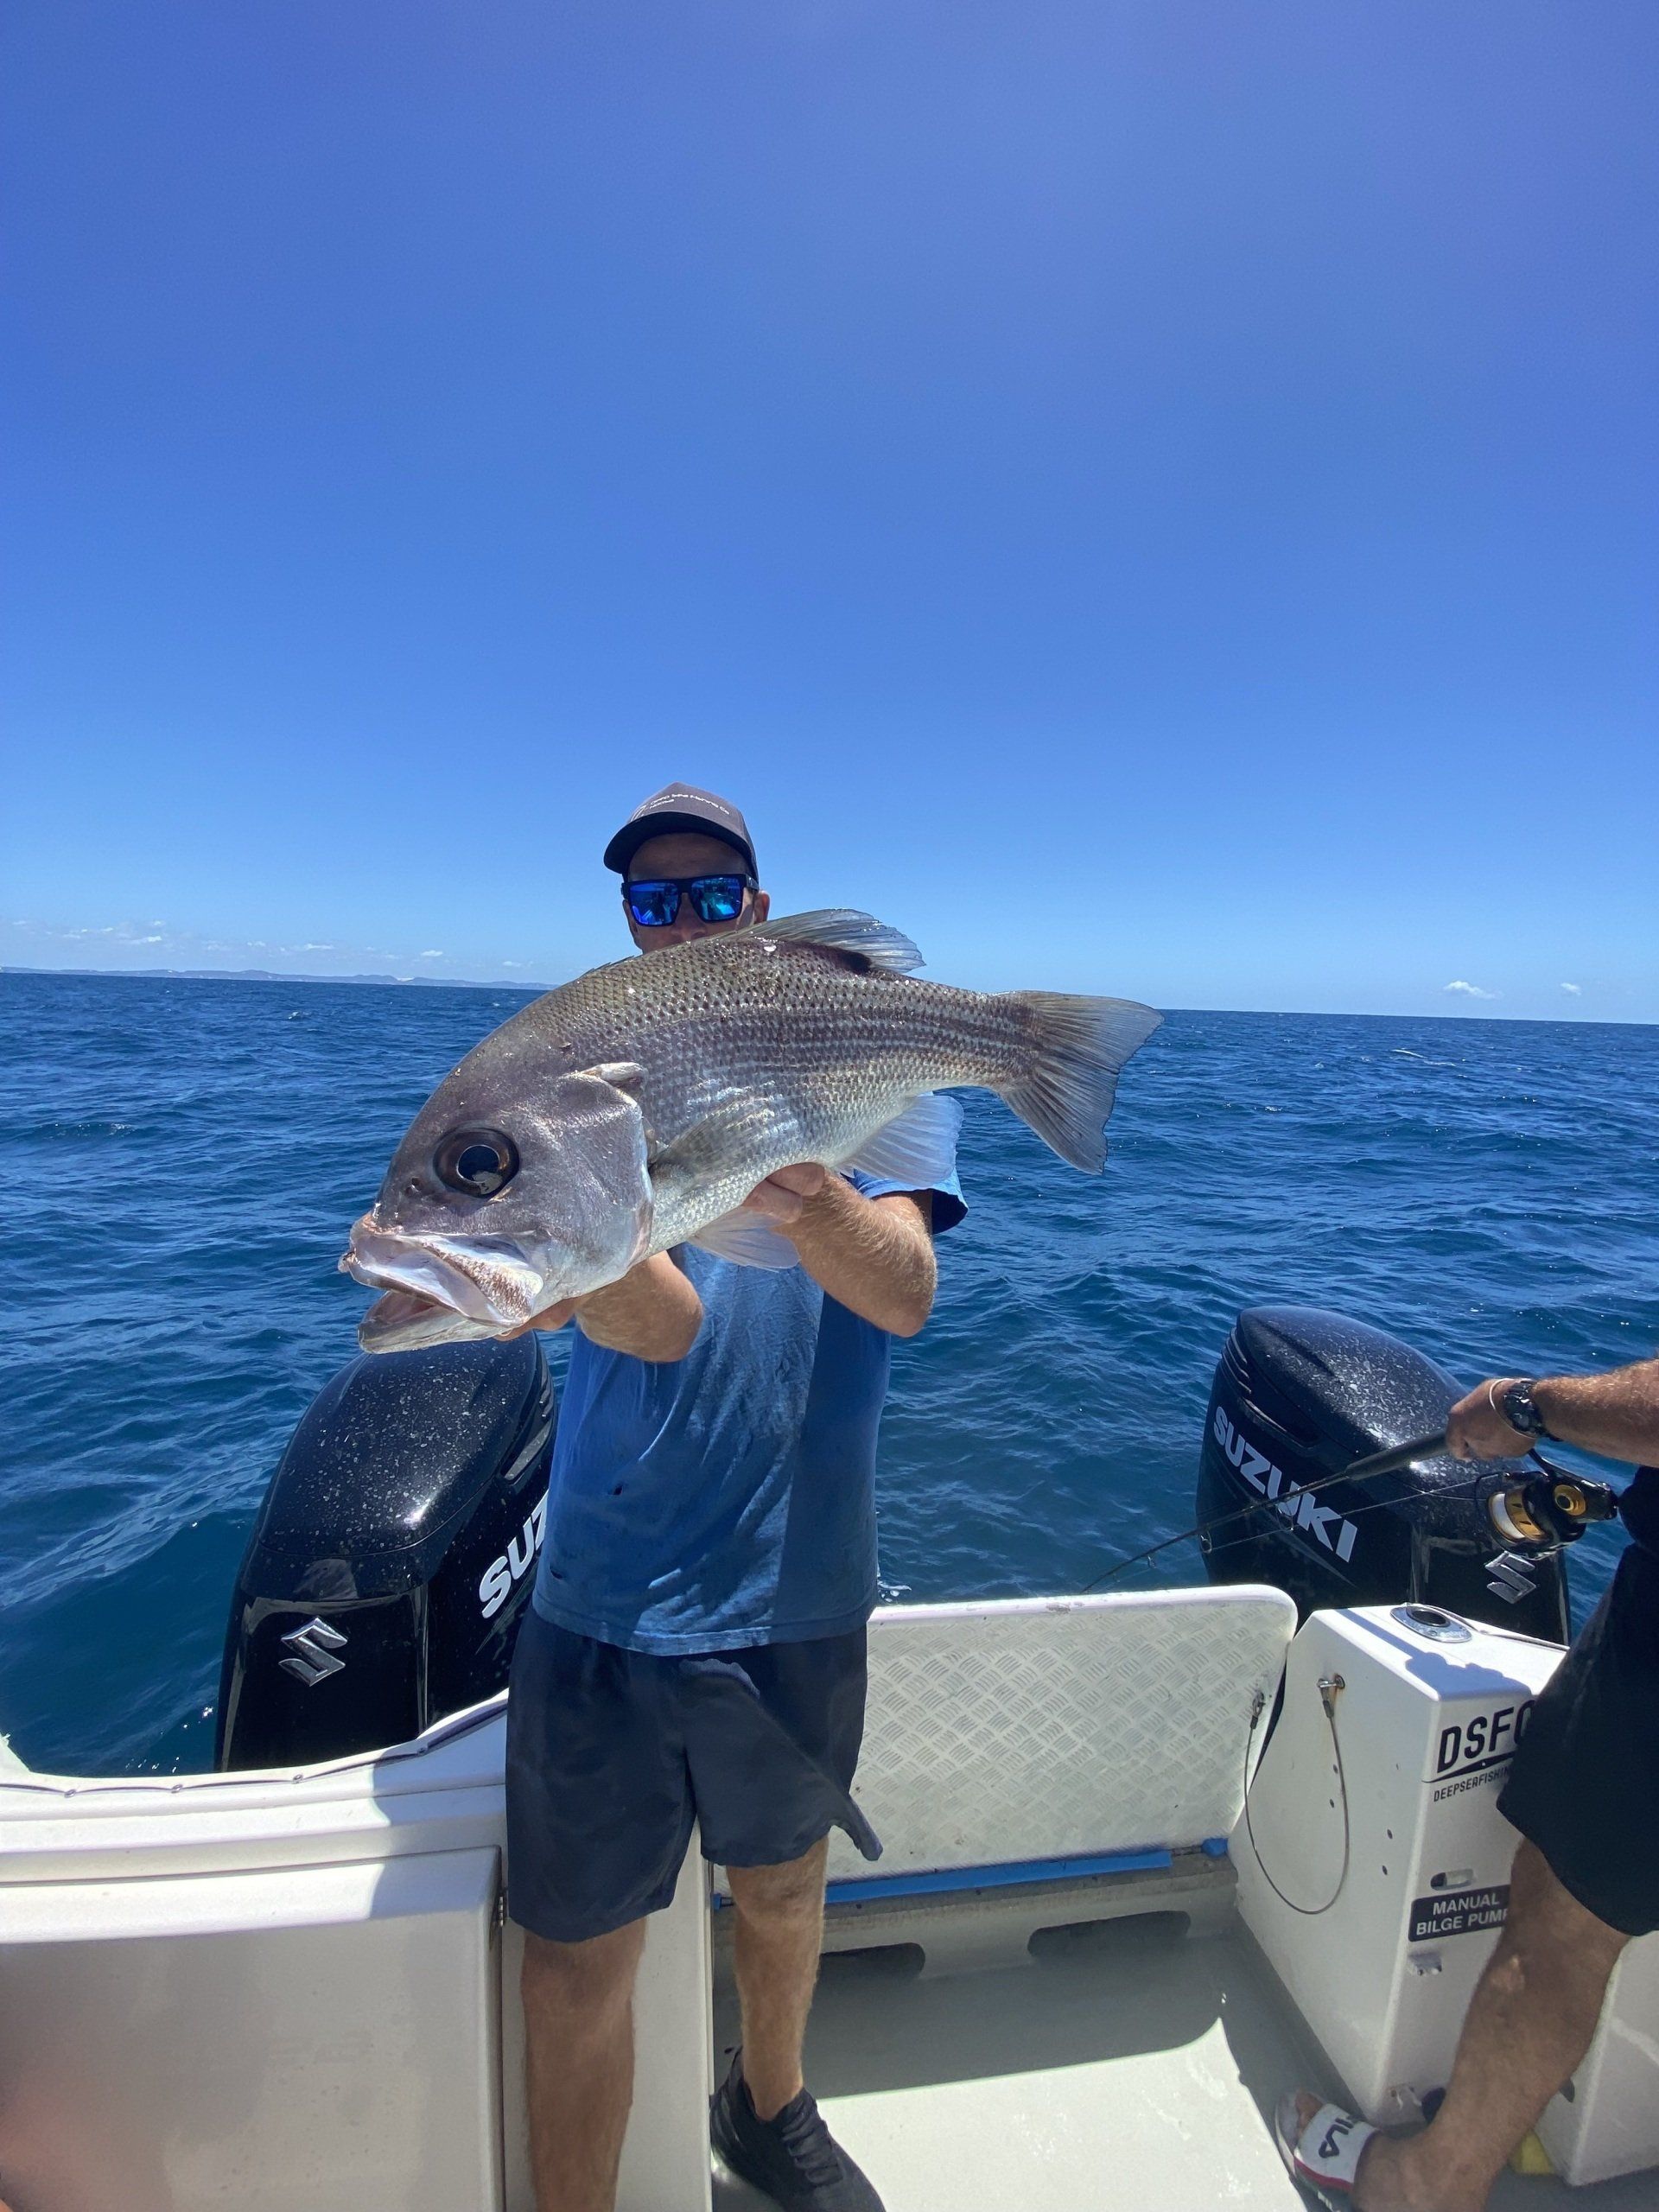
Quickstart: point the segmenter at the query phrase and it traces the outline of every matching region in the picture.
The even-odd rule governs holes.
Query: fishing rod
[[[1478,1474],[1439,1493],[1443,1497],[1471,1491],[1478,1494],[1491,1527],[1505,1543],[1542,1553],[1575,1541],[1587,1525],[1616,1517],[1619,1494],[1610,1485],[1556,1467],[1534,1452],[1539,1471],[1520,1478]],[[1366,1456],[1336,1472],[1217,1515],[1116,1562],[1084,1586],[1083,1594],[1171,1548],[1263,1510],[1276,1510],[1337,1484],[1366,1480],[1403,1470],[1419,1459],[1444,1454],[1447,1434],[1442,1430]],[[1349,1519],[1394,1501],[1382,1500],[1350,1510]]]

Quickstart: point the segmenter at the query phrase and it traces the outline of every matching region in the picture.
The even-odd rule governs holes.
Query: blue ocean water
[[[887,1588],[925,1599],[1077,1588],[1113,1560],[1189,1525],[1199,1435],[1214,1359],[1241,1305],[1285,1300],[1331,1305],[1404,1336],[1463,1375],[1595,1367],[1646,1355],[1659,1340],[1659,1028],[1189,1013],[1173,1014],[1125,1077],[1104,1179],[1075,1176],[992,1100],[970,1100],[962,1162],[972,1212],[941,1246],[942,1291],[928,1331],[900,1348],[883,1437],[882,1571]],[[5,1330],[0,1357],[0,1728],[36,1767],[78,1772],[174,1771],[211,1763],[213,1700],[230,1587],[258,1499],[291,1426],[331,1371],[350,1357],[364,1294],[334,1272],[346,1224],[374,1193],[394,1141],[437,1077],[522,999],[505,991],[10,975],[0,976],[0,1147],[7,1198]],[[1574,1554],[1577,1613],[1609,1575],[1619,1539],[1598,1530]],[[1183,1545],[1118,1586],[1202,1580],[1196,1546]]]

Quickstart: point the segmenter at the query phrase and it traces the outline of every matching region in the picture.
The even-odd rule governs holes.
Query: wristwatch
[[[1550,1433],[1533,1397],[1534,1378],[1511,1382],[1497,1397],[1497,1402],[1503,1417],[1511,1427],[1529,1438],[1549,1437]]]

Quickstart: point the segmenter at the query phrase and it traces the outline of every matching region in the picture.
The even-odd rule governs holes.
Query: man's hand
[[[597,1344],[655,1364],[677,1362],[688,1354],[703,1319],[701,1301],[693,1285],[664,1253],[643,1261],[616,1283],[582,1297],[558,1301],[509,1335],[517,1336],[530,1329],[556,1332],[575,1318],[583,1334]]]
[[[808,1201],[821,1194],[830,1173],[820,1164],[805,1163],[785,1167],[760,1183],[743,1203],[743,1210],[753,1211],[780,1227],[799,1221]]]
[[[1454,1406],[1448,1418],[1446,1433],[1450,1455],[1461,1459],[1489,1459],[1522,1456],[1530,1451],[1536,1440],[1514,1428],[1499,1409],[1502,1396],[1513,1382],[1527,1378],[1492,1378],[1480,1384]]]
[[[931,1230],[931,1197],[928,1192],[866,1198],[840,1177],[817,1164],[803,1163],[781,1169],[761,1183],[743,1203],[792,1244],[807,1274],[838,1302],[891,1335],[916,1335],[928,1318],[938,1280]]]

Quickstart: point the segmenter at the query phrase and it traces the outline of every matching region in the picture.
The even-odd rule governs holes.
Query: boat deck
[[[1246,1936],[1199,1939],[1131,1921],[1105,1923],[1047,1955],[1003,1969],[931,1980],[902,1971],[904,1961],[857,1952],[828,1957],[810,2029],[808,2075],[834,2132],[870,2174],[891,2212],[1304,2212],[1308,2202],[1286,2176],[1271,2135],[1272,2109],[1287,2086],[1332,2089],[1328,2071]],[[1651,2172],[1573,2190],[1554,2179],[1504,2174],[1493,2194],[1491,2212],[1655,2212],[1659,2189]],[[715,2212],[774,2212],[768,2201],[717,2168]],[[721,1989],[715,2012],[717,2075],[723,2072],[737,2039],[734,1999]]]

